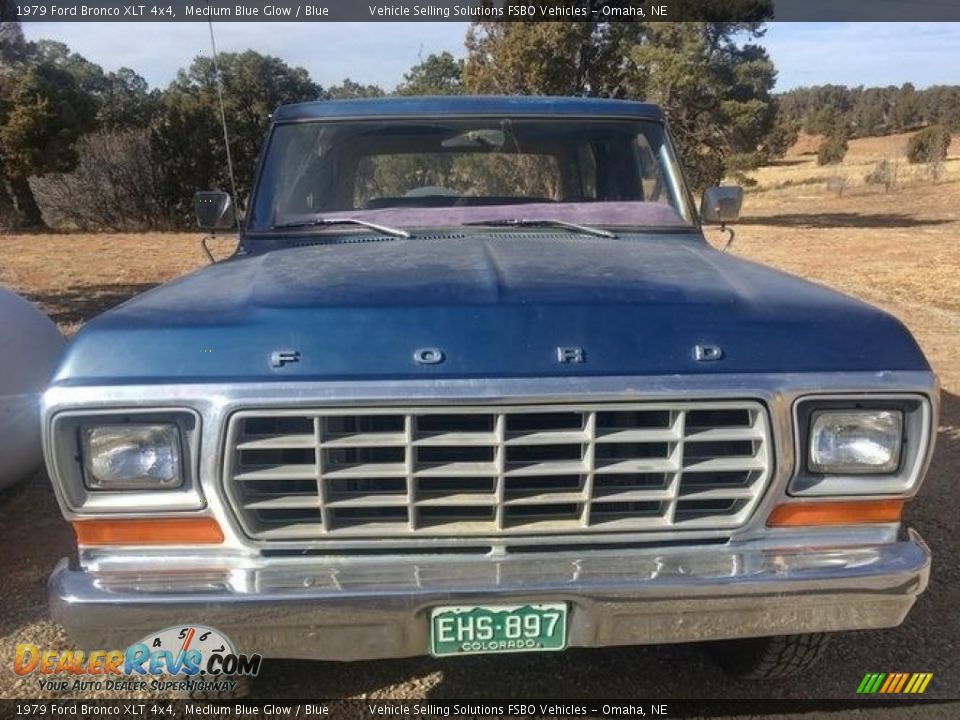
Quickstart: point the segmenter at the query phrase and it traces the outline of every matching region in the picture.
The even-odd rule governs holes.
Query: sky
[[[878,86],[911,83],[920,88],[936,84],[960,84],[960,23],[779,23],[770,23],[761,43],[768,49],[779,71],[778,92],[805,85],[832,84]],[[375,84],[389,90],[403,80],[403,74],[422,57],[445,50],[462,57],[466,23],[229,23],[214,23],[218,51],[227,52],[251,49],[280,57],[289,64],[306,67],[314,81],[326,86],[339,83],[345,76],[363,84]],[[65,42],[75,51],[108,70],[131,67],[155,87],[165,87],[195,56],[210,54],[209,30],[206,22],[183,23],[23,23],[27,39],[49,38]]]

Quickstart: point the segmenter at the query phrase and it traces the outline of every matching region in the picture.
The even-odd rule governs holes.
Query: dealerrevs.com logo
[[[256,676],[260,670],[262,655],[236,654],[233,644],[223,633],[208,627],[189,625],[168,628],[150,635],[122,650],[66,651],[40,650],[35,644],[25,643],[15,646],[14,673],[23,676],[37,673],[39,689],[49,691],[135,691],[140,690],[231,691],[237,683],[229,676]]]

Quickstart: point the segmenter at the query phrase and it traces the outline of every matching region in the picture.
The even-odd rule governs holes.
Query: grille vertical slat
[[[682,444],[675,448],[673,457],[677,464],[670,471],[670,478],[669,489],[670,499],[665,502],[663,519],[665,524],[672,527],[676,521],[678,502],[682,484],[682,470],[683,462],[681,458],[683,448]],[[676,414],[674,426],[680,439],[686,438],[688,427],[688,420],[689,410],[681,409]]]
[[[418,510],[414,505],[416,498],[416,492],[414,474],[415,467],[414,460],[415,451],[411,451],[415,435],[414,418],[410,415],[404,415],[405,457],[405,477],[406,503],[409,508],[408,521],[409,530],[412,532],[416,531],[419,519]]]
[[[331,512],[329,508],[329,502],[333,493],[333,489],[330,483],[324,482],[325,472],[322,452],[317,453],[315,468],[315,477],[317,497],[319,501],[321,522],[321,528],[325,531],[331,527]],[[323,438],[323,421],[321,417],[316,416],[312,418],[313,438],[316,448],[320,448]]]
[[[727,530],[746,523],[770,479],[773,455],[767,414],[759,403],[751,401],[525,406],[244,411],[230,417],[224,488],[247,534],[261,540],[311,540],[327,538],[496,536],[679,530]]]
[[[585,421],[585,428],[587,436],[584,452],[584,461],[588,468],[584,480],[584,490],[585,500],[582,507],[581,520],[582,527],[590,527],[592,505],[591,501],[594,496],[594,487],[596,479],[597,414],[594,410],[586,414]]]
[[[506,468],[506,450],[504,444],[506,437],[506,416],[502,414],[497,417],[495,425],[497,448],[496,452],[495,495],[494,515],[495,523],[495,528],[498,532],[504,530],[504,500],[506,490],[505,486],[506,482],[505,474]]]

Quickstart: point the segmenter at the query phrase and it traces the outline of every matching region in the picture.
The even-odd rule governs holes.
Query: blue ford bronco
[[[242,652],[285,658],[350,660],[703,641],[726,669],[743,676],[774,676],[802,670],[815,660],[832,632],[898,626],[927,584],[931,555],[919,536],[901,526],[901,510],[919,489],[931,454],[938,407],[938,382],[913,338],[895,318],[837,293],[712,248],[701,224],[735,222],[743,196],[738,187],[709,188],[696,209],[661,110],[651,104],[593,99],[454,97],[319,102],[280,107],[273,116],[244,218],[226,193],[198,193],[197,218],[206,230],[240,230],[233,256],[140,296],[88,323],[73,340],[43,399],[45,455],[62,512],[76,529],[78,552],[58,565],[49,583],[52,612],[81,647],[121,647],[160,628],[189,622],[219,629]]]

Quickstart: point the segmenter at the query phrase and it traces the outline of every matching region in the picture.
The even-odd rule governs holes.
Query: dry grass
[[[200,234],[151,233],[147,234],[64,234],[0,235],[0,251],[4,255],[0,267],[0,284],[10,287],[35,302],[56,321],[64,332],[70,334],[86,319],[152,287],[204,265],[207,261],[200,247]],[[226,238],[211,243],[215,256],[228,255],[235,241]]]
[[[864,179],[880,161],[895,162],[898,167],[898,182],[900,186],[927,185],[931,184],[931,169],[927,164],[909,165],[906,159],[906,148],[912,132],[882,137],[857,139],[849,141],[849,149],[843,164],[836,166],[818,166],[816,162],[816,152],[822,137],[810,135],[802,135],[783,159],[749,174],[760,183],[753,191],[760,194],[776,190],[793,188],[794,193],[804,189],[826,190],[832,178],[843,177],[849,190],[866,186]],[[940,182],[947,183],[960,180],[960,136],[955,136],[950,148],[951,153],[943,166]]]

